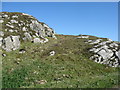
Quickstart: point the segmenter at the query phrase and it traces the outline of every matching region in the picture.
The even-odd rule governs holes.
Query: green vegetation
[[[26,52],[22,54],[19,53],[19,50],[8,52],[3,51],[7,56],[2,58],[3,68],[3,80],[2,85],[3,83],[3,88],[19,88],[17,87],[24,88],[108,88],[117,87],[118,85],[118,68],[114,68],[103,65],[96,63],[91,60],[89,60],[89,56],[93,53],[88,53],[88,48],[92,47],[93,46],[86,43],[83,43],[87,40],[85,39],[77,39],[76,36],[61,35],[57,35],[57,39],[55,39],[49,38],[49,42],[45,44],[36,44],[28,42],[25,42],[21,44],[21,48],[19,49],[23,49],[27,51]],[[56,52],[54,56],[49,56],[50,51],[54,51]],[[38,83],[42,80],[47,81],[42,84]],[[96,39],[96,37],[91,36],[90,39]]]

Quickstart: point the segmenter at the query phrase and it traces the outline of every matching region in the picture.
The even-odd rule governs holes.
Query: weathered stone
[[[4,39],[4,44],[3,49],[9,52],[10,51],[12,50],[13,46],[13,44],[10,36],[8,36],[8,37]]]
[[[103,59],[107,59],[111,58],[113,54],[112,50],[108,49],[104,50],[106,49],[102,49],[102,50],[98,52],[99,55],[103,57]]]

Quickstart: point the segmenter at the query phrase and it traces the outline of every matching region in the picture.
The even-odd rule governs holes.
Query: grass
[[[92,45],[88,45],[87,43],[83,43],[87,40],[85,39],[77,39],[76,36],[62,35],[57,35],[57,40],[50,38],[49,37],[49,42],[45,44],[36,44],[28,42],[26,42],[22,43],[20,49],[25,49],[27,53],[21,54],[19,54],[19,50],[8,52],[3,51],[7,56],[2,58],[3,62],[3,80],[2,84],[3,88],[53,88],[111,88],[117,86],[118,86],[118,68],[114,68],[103,65],[96,63],[91,60],[89,60],[89,56],[93,53],[88,53],[88,48],[92,47]],[[40,84],[37,82],[41,80],[46,80],[47,82],[43,84]],[[54,56],[50,56],[49,53],[50,51],[54,51],[56,52]],[[96,37],[91,37],[92,39],[96,39]]]

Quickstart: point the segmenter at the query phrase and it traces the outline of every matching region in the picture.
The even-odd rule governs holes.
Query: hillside
[[[120,43],[111,40],[106,38],[102,38],[88,35],[81,35],[77,36],[69,35],[63,35],[55,34],[53,29],[49,27],[45,29],[45,25],[41,24],[41,22],[37,21],[38,23],[33,24],[31,21],[32,25],[39,28],[35,29],[25,26],[28,24],[21,25],[20,27],[16,27],[17,32],[13,33],[14,32],[9,32],[9,28],[5,26],[7,25],[5,24],[12,20],[11,19],[10,17],[8,22],[8,17],[19,16],[19,17],[24,19],[23,20],[18,18],[17,17],[17,21],[21,21],[25,22],[24,20],[28,20],[28,22],[32,19],[38,20],[34,18],[28,18],[30,17],[34,17],[29,15],[18,13],[14,13],[2,12],[4,13],[3,17],[5,15],[9,15],[9,16],[3,20],[1,30],[4,35],[1,35],[2,41],[1,39],[2,59],[2,87],[5,88],[60,88],[111,88],[118,87],[119,83],[118,78],[118,71],[120,63],[120,59],[119,54],[120,52],[119,47]],[[4,43],[7,37],[14,37],[19,35],[19,39],[11,40],[9,43]],[[26,28],[27,31],[22,30],[18,34],[18,30],[23,27],[27,27]],[[16,41],[19,41],[19,47],[14,49]],[[27,32],[31,37],[31,39],[27,38],[28,37],[23,34]],[[40,39],[39,42],[35,42],[35,38]],[[15,24],[10,24],[11,26],[18,25],[19,23]],[[10,46],[8,45],[12,45],[10,47],[6,49],[6,46]],[[38,26],[42,25],[43,30]],[[42,34],[38,33],[42,31]],[[28,26],[31,24],[29,22]],[[15,30],[14,28],[11,30]],[[8,42],[10,39],[7,41],[5,42]],[[47,42],[43,41],[47,40]],[[36,34],[37,32],[38,36]],[[34,32],[32,33],[29,32]]]

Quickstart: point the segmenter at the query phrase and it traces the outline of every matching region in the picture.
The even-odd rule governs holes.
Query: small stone
[[[55,51],[51,51],[50,54],[50,56],[54,56],[55,55]]]
[[[36,83],[40,84],[44,84],[48,82],[45,80],[39,80],[41,81],[36,81]]]

